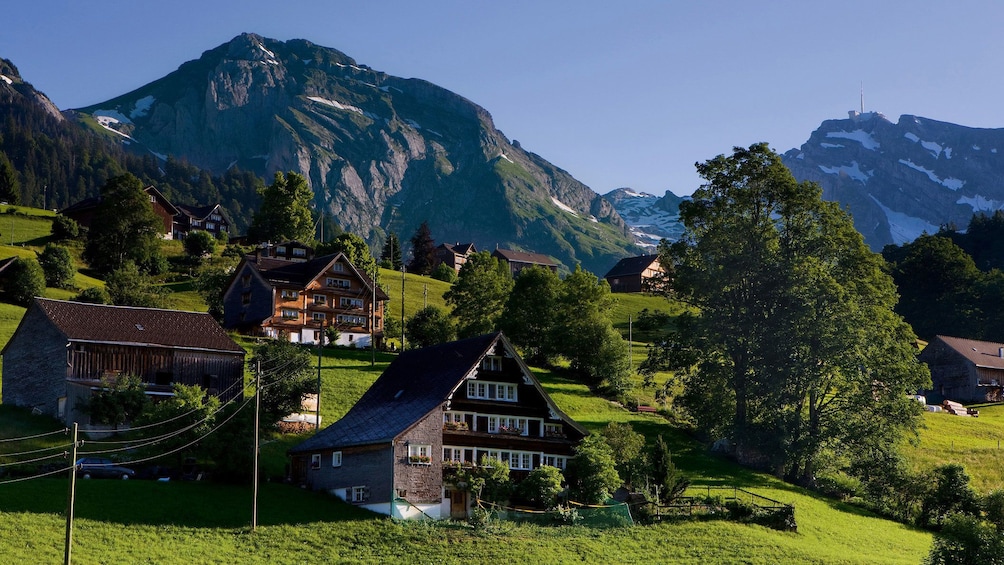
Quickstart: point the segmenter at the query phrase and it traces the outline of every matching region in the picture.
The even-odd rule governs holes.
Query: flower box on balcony
[[[518,435],[523,435],[523,430],[519,428],[503,426],[499,427],[499,434]]]
[[[469,431],[469,425],[465,422],[445,422],[443,428],[444,430],[449,431]]]

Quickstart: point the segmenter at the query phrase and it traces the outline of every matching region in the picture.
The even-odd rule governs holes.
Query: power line
[[[66,434],[70,431],[69,428],[64,428],[64,429],[55,431],[38,434],[30,436],[25,436],[21,437],[0,439],[0,443],[4,443],[17,441],[21,441],[38,438],[61,433]]]

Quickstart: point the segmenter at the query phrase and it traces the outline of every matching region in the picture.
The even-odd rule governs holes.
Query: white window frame
[[[334,272],[338,272],[340,273],[344,272],[344,266],[342,263],[338,262],[334,264],[333,263],[332,269]]]
[[[482,370],[488,371],[499,372],[502,370],[502,356],[486,355],[482,360],[481,366]]]
[[[345,309],[363,309],[365,305],[364,300],[357,298],[344,297],[340,297],[339,302],[339,307]]]
[[[316,305],[327,305],[327,295],[321,294],[313,294],[313,303]]]
[[[514,403],[518,401],[518,385],[514,383],[506,383],[490,381],[474,380],[468,380],[467,394],[469,399],[491,400]]]
[[[315,321],[322,321],[322,322],[326,320],[326,313],[322,312],[312,312],[312,320]]]
[[[408,444],[408,456],[410,464],[418,464],[427,465],[432,463],[433,456],[432,455],[432,444]],[[415,461],[411,458],[423,458],[421,457],[428,458],[428,461],[424,462],[420,461]]]
[[[332,467],[341,467],[343,462],[342,451],[336,451],[332,453]]]
[[[296,248],[292,248],[292,256],[295,257],[306,257],[306,250],[305,248],[295,247]]]
[[[338,278],[334,277],[327,277],[325,286],[329,288],[335,288],[344,289],[348,290],[351,289],[351,281],[347,279]]]
[[[299,292],[295,290],[289,289],[282,289],[280,295],[282,299],[289,300],[296,300],[299,296]]]
[[[368,501],[369,497],[369,490],[367,486],[352,486],[351,489],[351,502],[356,503],[360,503]]]
[[[284,308],[281,311],[281,318],[285,320],[295,320],[299,319],[299,311],[294,309]]]

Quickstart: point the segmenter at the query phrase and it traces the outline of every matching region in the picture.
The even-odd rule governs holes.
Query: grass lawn
[[[919,434],[919,443],[903,445],[904,454],[917,470],[930,469],[942,464],[959,463],[964,466],[971,479],[970,485],[977,491],[984,494],[997,489],[1004,489],[1004,475],[1000,472],[1004,467],[1004,405],[987,405],[978,407],[980,413],[978,418],[961,417],[943,413],[924,412],[924,425]]]

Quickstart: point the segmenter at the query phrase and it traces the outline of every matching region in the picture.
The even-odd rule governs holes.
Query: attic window
[[[141,324],[137,323],[138,324],[135,324],[136,329],[142,331],[145,329]]]

